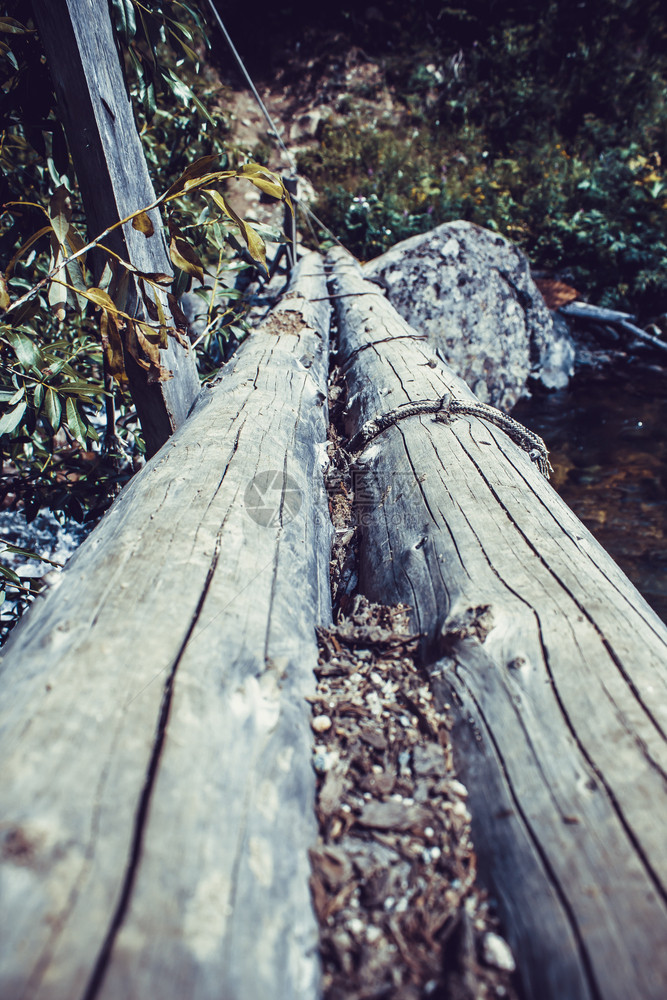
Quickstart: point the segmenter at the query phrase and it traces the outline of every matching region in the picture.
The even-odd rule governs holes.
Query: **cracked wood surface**
[[[661,1000],[667,993],[667,853],[665,846],[667,751],[667,630],[612,560],[536,470],[529,458],[501,430],[471,416],[443,425],[427,415],[411,417],[384,431],[358,455],[355,492],[360,529],[360,589],[371,601],[411,604],[415,628],[423,633],[422,653],[440,703],[451,703],[456,719],[453,743],[460,776],[469,789],[476,849],[482,873],[496,898],[530,1000]],[[351,436],[366,421],[407,402],[453,394],[455,398],[474,398],[463,382],[441,363],[345,254],[335,250],[332,287],[340,336],[339,359],[348,385],[347,431]]]
[[[0,996],[20,1000],[128,1000],[159,996],[160,1000],[256,1000],[260,997],[305,1000],[318,994],[317,930],[310,903],[308,848],[316,838],[309,704],[317,658],[315,625],[330,621],[329,572],[330,527],[320,463],[327,432],[328,305],[321,258],[311,255],[299,265],[288,294],[238,351],[213,387],[204,389],[190,418],[132,481],[70,562],[56,586],[24,618],[1,654],[0,671],[5,698],[0,722],[2,927],[0,933]],[[253,476],[272,471],[278,474],[251,492]]]
[[[61,4],[48,0],[35,0],[33,7],[40,37],[45,51],[82,198],[90,239],[99,236],[107,227],[155,201],[155,196],[116,47],[107,0],[66,0]],[[150,453],[154,452],[185,419],[200,389],[194,353],[170,336],[167,348],[160,353],[162,365],[174,373],[174,378],[161,383],[147,383],[145,371],[126,353],[127,373]],[[148,238],[128,224],[110,234],[103,243],[143,272],[173,273],[158,209],[150,213],[156,233]],[[133,315],[141,294],[132,280],[126,310]],[[97,273],[106,258],[97,256]],[[170,316],[166,296],[162,304],[166,315]]]

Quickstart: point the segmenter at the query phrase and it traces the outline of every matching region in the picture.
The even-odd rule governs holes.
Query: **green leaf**
[[[154,70],[157,66],[157,48],[164,39],[164,28],[157,18],[148,12],[145,8],[139,7],[138,12],[147,46],[148,58]],[[132,50],[129,51],[133,54]]]
[[[95,386],[80,380],[68,381],[61,389],[62,393],[69,395],[80,396],[92,399],[101,395],[111,395],[100,386]]]
[[[35,367],[39,367],[42,361],[42,356],[40,350],[24,332],[17,330],[8,330],[6,336],[14,350],[21,366],[25,369],[29,369]]]
[[[183,49],[187,57],[197,66],[199,65],[199,58],[196,52],[180,38],[174,35],[177,41]],[[195,99],[206,117],[208,117],[208,113],[201,103],[197,101],[196,96]]]
[[[0,553],[0,555],[7,553],[10,554],[14,554],[29,558],[55,566],[62,567],[63,564],[41,555],[31,550],[12,545],[7,545]]]
[[[52,387],[48,387],[45,396],[45,410],[46,416],[54,432],[57,431],[60,425],[62,410],[60,399]]]
[[[25,388],[26,387],[22,386],[10,395],[8,393],[8,397],[5,401],[11,406],[12,406],[25,396]]]
[[[190,87],[186,84],[171,70],[167,69],[165,73],[163,70],[163,78],[176,98],[188,106],[193,99],[194,95]]]
[[[153,118],[157,109],[156,95],[154,77],[147,63],[141,62],[139,71],[140,95],[142,105],[146,120],[150,122]]]
[[[60,185],[55,191],[50,200],[48,214],[53,230],[60,245],[64,248],[66,243],[71,223],[72,213],[72,207],[71,196],[65,185]]]
[[[87,427],[82,419],[75,402],[73,398],[69,397],[66,402],[66,409],[67,425],[70,431],[83,446],[86,446]]]
[[[19,425],[27,408],[27,404],[24,398],[20,403],[11,410],[4,414],[0,419],[0,435],[4,434],[8,434],[15,430]]]
[[[171,29],[172,34],[176,33],[182,34],[188,41],[193,42],[194,40],[194,33],[186,24],[176,21],[171,18],[168,18],[169,23],[173,26]]]
[[[8,567],[1,563],[0,564],[0,576],[1,576],[13,583],[20,585],[21,583],[20,577],[12,570]]]
[[[116,25],[119,31],[124,36],[125,45],[129,46],[130,41],[136,36],[136,21],[134,7],[132,0],[111,0],[112,7],[115,13]]]
[[[216,123],[204,105],[198,97],[192,92],[192,100],[195,106],[198,110],[203,118],[207,119],[214,127]]]
[[[207,47],[210,48],[210,44],[205,34],[206,27],[205,23],[202,19],[201,14],[193,4],[176,1],[174,5],[181,8],[187,12],[187,13],[197,26]]]
[[[53,313],[57,321],[61,322],[65,319],[68,294],[68,289],[61,279],[56,274],[49,284],[48,288],[47,299]],[[57,266],[63,259],[60,246],[54,239],[54,245],[55,254],[52,262],[53,266]]]

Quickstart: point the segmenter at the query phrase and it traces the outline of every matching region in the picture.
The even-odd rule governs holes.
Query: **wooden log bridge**
[[[413,607],[414,626],[423,636],[423,658],[440,704],[449,704],[456,717],[453,743],[459,774],[469,789],[475,846],[483,875],[497,898],[510,942],[517,956],[526,996],[538,1000],[660,1000],[667,995],[667,854],[665,837],[667,756],[667,629],[601,547],[550,487],[526,453],[490,422],[458,413],[446,424],[428,414],[400,420],[369,441],[356,460],[357,493],[361,494],[359,587],[369,599],[391,604],[401,601]],[[444,397],[475,403],[473,395],[392,308],[349,256],[335,251],[333,287],[339,334],[339,356],[348,387],[347,430],[352,438],[370,421],[404,404]]]
[[[309,898],[307,849],[316,839],[308,704],[316,659],[315,626],[328,624],[330,527],[321,471],[327,428],[326,388],[330,307],[321,258],[313,254],[297,265],[288,293],[201,396],[185,423],[128,486],[49,591],[19,624],[2,654],[0,874],[0,997],[25,1000],[259,1000],[313,1000],[320,995],[316,927]],[[347,431],[357,450],[354,462],[361,591],[374,601],[410,605],[424,668],[439,707],[452,715],[458,772],[468,787],[479,867],[498,904],[528,1000],[662,1000],[667,994],[667,855],[664,844],[667,631],[604,551],[552,490],[529,456],[482,412],[469,390],[397,314],[349,256],[336,252],[329,258],[339,334],[338,359],[347,381]]]
[[[4,694],[0,738],[2,769],[0,997],[49,1000],[154,998],[200,1000],[271,997],[307,1000],[318,992],[317,930],[310,903],[308,849],[316,838],[308,696],[315,690],[316,624],[330,622],[328,513],[319,460],[326,441],[329,307],[321,262],[318,276],[307,257],[295,273],[289,294],[225,367],[217,384],[204,391],[189,419],[130,484],[79,550],[53,590],[22,621],[3,652],[0,670]]]

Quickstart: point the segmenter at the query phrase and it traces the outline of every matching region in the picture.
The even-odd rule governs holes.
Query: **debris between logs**
[[[452,740],[459,775],[468,789],[475,847],[482,875],[497,900],[527,997],[543,1000],[627,1000],[628,996],[659,1000],[667,993],[667,856],[664,849],[667,709],[667,629],[605,552],[550,487],[526,453],[493,424],[473,415],[454,415],[447,424],[431,413],[413,415],[387,426],[353,457],[359,540],[359,589],[370,601],[410,606],[410,627],[421,634],[421,656],[436,694],[435,708],[450,704],[456,720]],[[475,400],[466,385],[442,364],[344,252],[332,252],[332,287],[339,332],[339,363],[347,381],[346,429],[349,437],[401,405],[451,396],[459,401]]]

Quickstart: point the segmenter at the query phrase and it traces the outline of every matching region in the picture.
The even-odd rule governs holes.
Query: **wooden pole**
[[[34,0],[33,7],[40,38],[44,47],[83,202],[90,238],[94,238],[115,222],[152,203],[155,197],[116,48],[107,0],[66,0],[57,4],[49,0]],[[185,418],[198,393],[199,385],[194,354],[172,338],[162,356],[164,365],[175,377],[163,383],[149,383],[145,372],[126,351],[125,362],[133,398],[142,426],[149,454],[157,450]],[[151,214],[156,233],[148,239],[129,224],[109,235],[107,246],[144,272],[172,273],[158,210]],[[141,293],[132,280],[127,311],[133,314],[141,310]]]
[[[316,625],[330,622],[329,555],[331,530],[321,464],[327,433],[328,305],[321,258],[311,254],[295,270],[288,294],[224,367],[218,384],[205,390],[188,420],[126,488],[45,597],[35,602],[2,651],[0,834],[0,997],[28,1000],[127,1000],[131,998],[218,1000],[316,1000],[318,992],[317,928],[310,903],[308,849],[316,839],[309,703],[317,660]]]
[[[537,471],[527,454],[491,423],[462,414],[445,424],[428,414],[400,420],[370,441],[356,459],[360,544],[360,590],[373,601],[410,605],[415,629],[423,633],[423,657],[439,707],[451,707],[458,772],[468,789],[475,844],[482,874],[496,898],[529,1000],[662,1000],[667,994],[667,857],[665,848],[667,761],[667,629],[606,553]],[[332,252],[340,363],[347,377],[349,434],[403,403],[453,396],[462,401],[476,401],[467,386],[443,364],[345,253]]]

